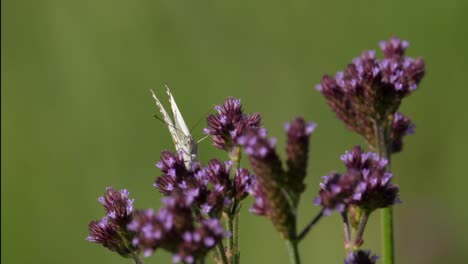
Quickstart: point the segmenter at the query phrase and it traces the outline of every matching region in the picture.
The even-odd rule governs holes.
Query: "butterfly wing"
[[[175,128],[178,138],[180,145],[176,148],[183,150],[184,154],[189,162],[195,159],[197,154],[197,148],[196,143],[193,138],[188,127],[187,126],[183,118],[174,98],[168,86],[166,84],[166,89],[168,96],[173,115]]]
[[[187,136],[191,137],[191,133],[186,124],[176,103],[174,98],[168,86],[166,84],[166,89],[168,96],[174,119],[174,124],[177,131],[180,135],[181,137],[183,136]]]
[[[155,99],[156,104],[160,111],[171,135],[172,139],[177,150],[179,150],[178,146],[181,144],[178,134],[173,122],[168,113],[165,109],[156,95],[152,90],[150,90],[154,99]]]

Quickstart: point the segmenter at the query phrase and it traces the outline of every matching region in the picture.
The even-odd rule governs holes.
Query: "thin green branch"
[[[222,241],[221,241],[217,244],[216,248],[217,254],[222,264],[229,264],[228,259],[226,255],[226,253]]]
[[[361,218],[359,222],[359,226],[358,227],[353,245],[355,248],[359,248],[363,243],[364,242],[363,237],[364,232],[370,213],[364,211]]]
[[[392,207],[382,208],[381,217],[382,241],[383,250],[383,254],[382,258],[383,264],[394,264],[394,239],[393,220],[393,216]],[[375,122],[374,128],[376,135],[376,141],[377,149],[379,156],[388,159],[387,170],[388,170],[390,166],[391,160],[391,155],[388,148],[389,138],[388,132],[385,127],[381,123]]]
[[[345,211],[342,213],[341,214],[343,222],[344,231],[345,241],[345,248],[348,249],[350,248],[351,238],[351,231],[349,222],[348,215],[346,211]]]
[[[135,263],[136,264],[143,264],[143,262],[137,253],[133,252],[132,255],[131,255]]]
[[[228,231],[232,234],[228,241],[228,249],[230,254],[229,258],[231,264],[235,264],[239,263],[240,256],[239,237],[239,206],[240,206],[239,202],[234,199],[231,211],[229,212],[227,221]],[[240,162],[242,154],[240,147],[234,147],[229,154],[229,156],[233,164],[234,169],[237,170],[240,168]]]
[[[300,242],[308,233],[317,222],[322,218],[323,214],[323,208],[310,222],[299,235],[297,238],[297,241]]]
[[[299,253],[298,244],[299,240],[286,240],[286,243],[289,251],[290,259],[290,263],[293,264],[300,264],[300,257]]]

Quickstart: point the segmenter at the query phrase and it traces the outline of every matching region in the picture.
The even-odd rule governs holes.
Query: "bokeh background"
[[[417,123],[417,134],[406,138],[404,152],[393,157],[393,168],[404,204],[396,206],[397,263],[461,263],[468,259],[467,166],[468,129],[466,108],[468,92],[466,81],[468,66],[468,2],[463,0],[427,1],[270,1],[207,1],[159,0],[155,1],[103,0],[99,1],[27,0],[9,0],[1,2],[2,12],[1,169],[1,257],[2,263],[132,263],[98,245],[85,242],[88,221],[103,217],[103,210],[96,200],[108,186],[129,189],[139,208],[159,207],[161,195],[151,186],[159,171],[154,166],[162,149],[174,149],[165,125],[152,117],[157,111],[148,89],[153,88],[165,99],[163,83],[169,84],[189,126],[205,117],[208,110],[229,96],[241,98],[247,112],[260,112],[271,135],[278,137],[280,150],[284,147],[283,123],[299,115],[320,124],[312,139],[307,192],[302,197],[299,226],[305,225],[318,211],[312,204],[321,176],[332,170],[344,170],[338,156],[356,144],[365,144],[361,138],[346,130],[314,88],[324,73],[334,73],[365,49],[378,49],[377,42],[394,35],[410,41],[409,55],[426,58],[427,72],[420,89],[403,103],[401,110]],[[287,251],[271,224],[263,218],[251,215],[247,210],[253,201],[249,200],[244,204],[241,219],[242,263],[288,263]],[[344,255],[340,219],[334,215],[323,220],[300,246],[304,263],[341,263]],[[367,229],[365,247],[380,252],[379,215],[374,214]],[[206,140],[199,147],[201,160],[225,156]],[[171,256],[160,251],[144,263],[169,263]],[[202,138],[202,122],[192,130],[196,138]]]

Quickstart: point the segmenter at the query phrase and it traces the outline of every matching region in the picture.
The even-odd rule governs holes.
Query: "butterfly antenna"
[[[197,141],[197,144],[201,142],[207,138],[209,137],[209,135],[205,135],[204,137]]]
[[[182,131],[178,128],[173,125],[167,123],[166,121],[161,118],[156,114],[152,115],[158,120],[165,124],[165,125],[169,126],[182,133],[184,132]]]

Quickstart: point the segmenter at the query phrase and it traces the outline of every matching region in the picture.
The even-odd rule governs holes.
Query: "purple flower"
[[[392,144],[391,147],[391,151],[394,153],[400,152],[402,150],[403,146],[403,137],[410,134],[414,134],[415,125],[411,121],[411,119],[407,117],[402,114],[397,112],[394,116],[393,119],[391,126],[391,140]]]
[[[193,204],[183,193],[175,192],[172,195],[163,199],[164,206],[156,214],[152,209],[145,211],[137,211],[133,221],[128,225],[128,229],[134,231],[137,235],[132,242],[134,246],[140,248],[145,256],[149,256],[154,253],[157,249],[162,248],[173,253],[173,262],[179,262],[192,263],[196,260],[204,257],[208,251],[212,248],[227,235],[221,226],[220,222],[216,219],[203,219],[198,217],[194,217],[191,207]]]
[[[237,170],[234,176],[234,184],[233,189],[234,191],[234,195],[237,201],[240,201],[244,199],[248,196],[249,192],[249,191],[252,187],[252,185],[254,180],[254,176],[246,169],[242,168]]]
[[[367,251],[359,250],[358,251],[354,251],[349,253],[347,257],[344,261],[344,264],[375,264],[378,258],[379,257],[375,255],[371,255],[371,251]]]
[[[191,204],[181,192],[173,192],[172,196],[164,197],[163,202],[163,207],[156,213],[151,209],[144,211],[137,211],[132,222],[128,224],[128,229],[135,232],[138,235],[132,240],[132,244],[142,249],[144,255],[147,256],[151,255],[155,250],[162,247],[168,250],[174,250],[174,246],[171,244],[179,243],[183,232],[193,229],[195,219],[192,214]]]
[[[155,182],[154,186],[159,189],[162,194],[168,195],[177,189],[187,189],[189,184],[191,186],[195,184],[192,176],[192,172],[187,170],[184,161],[182,154],[177,155],[167,150],[162,152],[160,160],[156,165],[161,171],[163,173],[162,176],[157,178]]]
[[[249,129],[243,136],[238,139],[238,143],[244,148],[249,157],[249,161],[256,176],[256,185],[261,185],[255,188],[252,193],[257,201],[256,204],[264,204],[262,208],[267,210],[258,210],[260,214],[264,215],[269,219],[284,238],[290,237],[292,228],[294,224],[294,218],[293,211],[285,192],[286,188],[286,172],[282,169],[282,164],[275,150],[275,139],[268,139],[266,129]],[[251,211],[256,212],[255,204]]]
[[[268,198],[265,192],[262,187],[262,185],[258,184],[254,181],[253,186],[250,190],[250,194],[255,198],[254,203],[252,206],[249,210],[250,212],[260,216],[267,216],[271,211],[270,204],[268,200],[267,201]]]
[[[347,153],[352,155],[354,160],[347,163],[345,162],[348,169],[347,174],[351,173],[357,175],[358,181],[353,194],[353,203],[363,210],[369,212],[369,213],[378,208],[384,208],[399,202],[398,194],[399,190],[398,186],[391,183],[391,179],[393,176],[391,172],[386,171],[387,160],[383,158],[379,158],[376,154],[369,152],[363,152],[360,147],[357,146],[353,148],[352,153]]]
[[[207,123],[208,127],[204,129],[205,134],[211,135],[215,147],[231,152],[236,145],[237,147],[237,139],[244,133],[247,128],[259,128],[261,125],[261,116],[257,113],[249,115],[243,113],[242,106],[239,99],[228,97],[222,106],[216,106],[215,109],[218,113],[209,115],[207,118]]]
[[[288,185],[293,189],[293,193],[298,194],[302,193],[305,189],[304,179],[306,175],[309,149],[309,139],[317,125],[314,123],[306,123],[303,118],[295,118],[291,123],[286,123],[285,127],[287,134],[287,148],[286,146],[288,172],[287,179],[289,181]]]
[[[364,136],[371,145],[376,146],[376,141],[374,128],[375,124],[385,127],[390,126],[391,117],[397,110],[403,98],[412,93],[418,86],[424,74],[424,62],[421,58],[415,59],[406,57],[404,53],[409,43],[393,37],[389,40],[380,44],[385,56],[382,60],[376,59],[374,51],[366,51],[347,66],[343,72],[339,72],[333,77],[326,74],[323,78],[321,84],[316,87],[325,97],[329,105],[339,118],[345,123],[346,127]]]
[[[387,207],[399,202],[398,195],[399,190],[397,186],[391,183],[392,174],[385,170],[388,161],[374,153],[368,152],[363,152],[361,148],[357,146],[352,150],[345,153],[341,158],[346,166],[347,170],[344,174],[334,173],[324,177],[324,181],[320,184],[321,188],[314,204],[324,206],[324,214],[329,214],[334,210],[342,212],[350,205],[355,205],[369,213],[376,209]]]
[[[366,169],[377,169],[383,171],[388,163],[387,159],[379,157],[376,153],[368,152],[364,152],[360,146],[356,146],[350,151],[346,151],[344,155],[342,155],[340,159],[344,162],[348,171],[352,170],[359,171]]]
[[[288,239],[293,235],[295,226],[295,214],[298,204],[300,195],[305,189],[304,179],[306,175],[309,145],[309,137],[314,130],[316,125],[313,123],[307,123],[301,118],[297,118],[285,125],[287,136],[287,145],[286,149],[287,157],[287,170],[283,170],[283,165],[275,149],[276,139],[267,137],[267,131],[264,129],[248,129],[243,136],[239,137],[237,141],[247,154],[254,173],[256,176],[248,191],[255,197],[255,202],[250,211],[258,215],[264,215],[269,219],[284,238]]]
[[[192,163],[192,170],[190,171],[185,167],[183,157],[181,154],[177,155],[169,151],[162,151],[160,161],[155,165],[162,171],[162,175],[156,179],[154,185],[159,191],[165,195],[170,195],[175,192],[180,192],[184,193],[186,198],[194,200],[198,198],[206,187],[207,182],[203,179],[196,177],[201,169],[201,165],[198,163]]]
[[[132,240],[135,234],[127,229],[127,225],[133,218],[133,201],[135,200],[129,198],[129,192],[125,189],[118,191],[114,190],[112,187],[108,187],[104,196],[99,198],[98,201],[105,207],[106,215],[99,221],[93,221],[89,223],[89,231],[90,233],[87,238],[88,241],[101,244],[105,247],[125,257],[126,257],[137,249],[127,242]]]
[[[131,220],[133,211],[133,205],[134,199],[129,199],[129,192],[125,189],[118,191],[115,190],[111,187],[107,187],[106,192],[104,196],[98,198],[98,200],[104,207],[106,211],[107,216],[111,222],[119,226],[125,227]]]
[[[178,245],[175,253],[173,257],[173,261],[176,262],[193,263],[196,259],[203,258],[207,253],[210,250],[218,243],[227,235],[224,231],[219,220],[215,219],[204,219],[195,230],[191,231],[186,231],[182,236],[182,241]]]
[[[324,210],[324,215],[330,215],[334,209],[340,212],[344,212],[347,207],[353,200],[353,192],[355,188],[358,183],[357,175],[353,174],[348,174],[342,175],[338,173],[335,172],[323,177],[323,181],[320,185],[320,189],[319,194],[314,200],[314,204],[317,205],[323,206]]]
[[[212,183],[215,191],[223,192],[225,190],[229,191],[232,184],[230,178],[230,169],[232,165],[232,162],[226,162],[224,163],[216,159],[211,159],[208,165],[201,170],[200,173],[203,173],[210,183]]]
[[[162,175],[156,179],[154,186],[158,188],[163,194],[170,195],[175,192],[182,193],[186,199],[192,200],[195,206],[201,213],[213,216],[219,216],[223,211],[227,211],[231,206],[235,199],[239,201],[245,198],[250,187],[252,175],[247,170],[243,169],[237,170],[231,179],[231,166],[232,162],[222,162],[216,159],[212,159],[206,167],[202,167],[199,163],[194,163],[191,171],[187,170],[183,161],[182,155],[177,155],[169,151],[164,151],[161,155],[161,160],[157,163],[157,167],[161,169]]]
[[[238,202],[246,197],[253,177],[247,169],[237,169],[232,179],[230,176],[230,170],[232,165],[231,161],[224,163],[216,159],[212,159],[207,166],[199,170],[195,177],[206,184],[201,189],[201,194],[197,202],[201,203],[201,211],[206,214],[210,213],[211,216],[219,215],[223,210],[228,211],[235,199]]]
[[[132,245],[127,243],[127,242],[120,234],[122,230],[117,226],[109,220],[107,216],[105,216],[99,221],[93,221],[89,223],[89,231],[90,233],[87,238],[87,241],[100,244],[112,251],[116,252],[122,256],[126,257],[136,250]],[[123,233],[128,234],[128,231]]]

